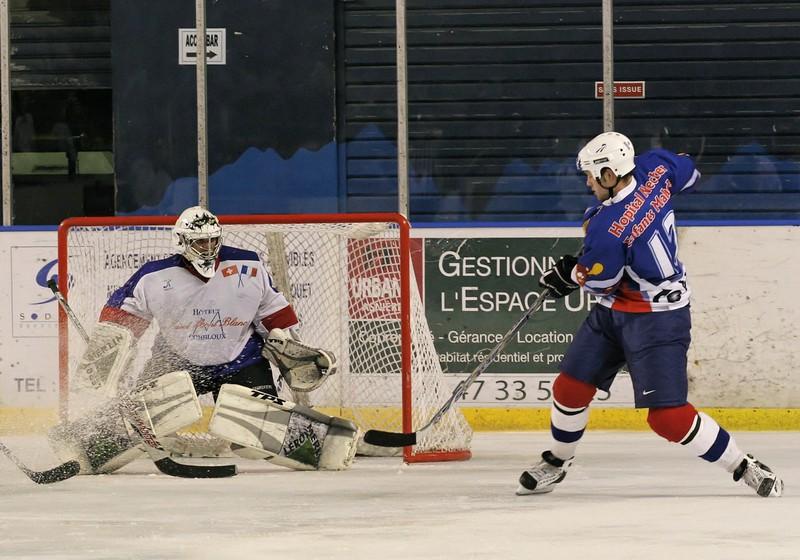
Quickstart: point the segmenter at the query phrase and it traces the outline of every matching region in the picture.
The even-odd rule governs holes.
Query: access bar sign
[[[206,64],[226,65],[226,28],[206,28]],[[197,58],[197,34],[195,28],[179,28],[179,65],[195,65]]]
[[[634,98],[645,99],[645,81],[614,81],[614,98]],[[604,83],[596,80],[595,85],[595,98],[602,98],[604,94]]]

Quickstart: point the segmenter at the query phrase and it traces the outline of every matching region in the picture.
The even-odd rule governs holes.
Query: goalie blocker
[[[221,388],[209,427],[209,433],[232,442],[232,450],[240,456],[253,459],[263,459],[275,464],[298,470],[343,470],[349,468],[354,458],[360,433],[356,425],[346,419],[328,416],[305,406],[287,401],[263,392],[232,384],[225,384]]]
[[[108,396],[114,396],[118,385],[135,353],[134,344],[134,338],[132,332],[126,327],[101,320],[97,325],[87,343],[87,347],[77,367],[76,378],[78,386],[102,391]]]

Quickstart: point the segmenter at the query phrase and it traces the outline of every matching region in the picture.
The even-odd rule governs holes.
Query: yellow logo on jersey
[[[602,273],[604,269],[604,266],[600,263],[597,262],[592,265],[592,267],[587,271],[587,275],[591,276],[594,275],[598,275]]]

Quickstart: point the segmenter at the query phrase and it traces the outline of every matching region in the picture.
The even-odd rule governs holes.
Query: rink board
[[[711,409],[732,428],[768,430],[800,429],[800,358],[795,317],[800,316],[800,303],[793,292],[794,279],[800,273],[798,260],[788,258],[800,242],[800,228],[789,226],[696,226],[680,228],[681,258],[687,265],[693,296],[693,342],[689,357],[690,399],[699,408]],[[4,351],[0,366],[0,432],[15,433],[53,424],[58,398],[57,353],[57,305],[45,284],[56,270],[56,231],[51,229],[5,228],[0,232],[0,318],[0,343]],[[481,304],[473,295],[489,290],[514,294],[515,286],[535,286],[535,264],[543,265],[550,255],[529,258],[529,247],[534,251],[554,240],[574,244],[581,233],[578,228],[505,227],[501,228],[431,228],[414,230],[419,250],[415,260],[426,289],[426,310],[433,330],[440,329],[436,343],[448,382],[454,387],[476,365],[474,360],[494,343],[484,342],[477,351],[461,341],[463,330],[443,327],[442,315],[459,316],[456,296],[470,296],[469,305]],[[558,366],[547,361],[568,346],[563,341],[587,307],[582,299],[572,301],[574,317],[548,326],[545,308],[540,327],[534,322],[500,359],[471,387],[461,405],[475,430],[547,429],[548,425],[550,387]],[[591,422],[598,428],[646,429],[643,413],[631,409],[633,398],[629,381],[620,375],[610,394],[595,403]],[[504,276],[505,269],[483,278],[476,268],[453,268],[452,247],[499,255],[512,265],[513,278]],[[475,324],[492,326],[485,339],[492,341],[517,319],[519,310],[510,305],[504,310],[481,314]],[[523,257],[531,263],[528,279],[518,272],[525,271]],[[553,344],[536,344],[551,332]],[[443,253],[451,256],[451,262],[436,261]],[[496,305],[500,300],[493,296],[487,304]]]
[[[740,408],[704,408],[703,410],[713,417],[727,429],[737,431],[800,431],[800,409]],[[462,407],[462,411],[474,431],[511,431],[550,430],[550,407],[509,409]],[[43,409],[0,407],[0,435],[34,434],[43,433],[56,422],[57,412],[55,408]],[[646,420],[647,409],[613,408],[596,407],[591,409],[588,429],[615,430],[649,430]],[[187,429],[187,431],[205,432],[212,409],[205,408],[204,419]],[[330,415],[350,417],[353,413],[342,409],[319,409]],[[385,412],[389,415],[399,415],[399,409]]]

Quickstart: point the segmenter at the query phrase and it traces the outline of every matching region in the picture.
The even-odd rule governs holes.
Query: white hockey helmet
[[[177,220],[173,230],[174,240],[180,252],[192,265],[198,273],[207,278],[213,277],[215,271],[214,266],[222,244],[222,228],[217,217],[209,211],[200,206],[194,206],[183,211]]]
[[[576,165],[580,172],[590,172],[599,182],[603,168],[610,168],[619,178],[629,173],[635,168],[634,157],[635,153],[632,142],[623,134],[616,132],[605,132],[597,136],[587,143],[578,153]]]

